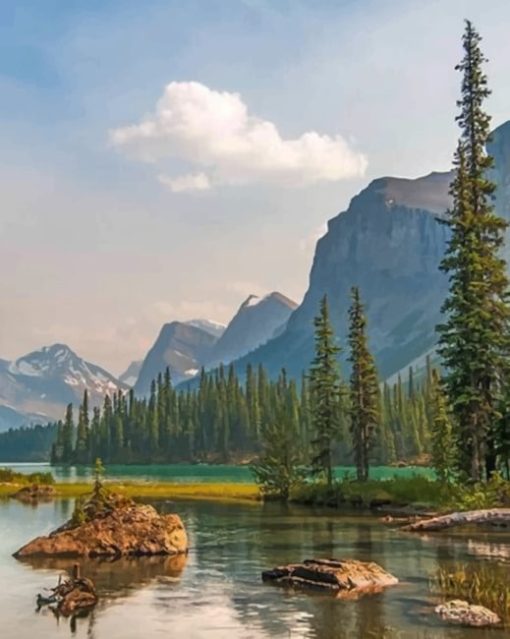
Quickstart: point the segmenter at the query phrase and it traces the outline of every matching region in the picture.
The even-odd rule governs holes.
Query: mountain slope
[[[137,361],[132,361],[128,367],[119,377],[119,381],[127,386],[132,387],[134,386],[138,378],[143,364],[143,360],[139,360]]]
[[[159,373],[164,373],[165,369],[169,367],[173,382],[177,383],[193,376],[198,373],[202,365],[210,356],[212,348],[217,338],[208,332],[187,323],[179,322],[172,322],[163,326],[159,335],[143,362],[138,379],[134,387],[134,392],[138,395],[143,396],[149,393],[152,380],[156,378]]]
[[[221,363],[227,363],[248,353],[271,339],[274,335],[284,327],[293,311],[297,308],[297,304],[279,292],[273,292],[262,298],[251,294],[243,303],[212,350],[210,359],[207,363],[209,368]]]
[[[67,346],[62,344],[55,344],[23,356],[12,362],[3,361],[0,365],[0,405],[4,407],[3,412],[7,414],[6,408],[26,416],[27,421],[34,421],[34,415],[39,417],[38,421],[61,418],[66,404],[71,403],[79,404],[86,388],[89,392],[91,406],[102,403],[105,393],[111,394],[118,389],[126,389],[127,387],[105,370],[81,358]]]
[[[347,316],[350,286],[359,285],[365,303],[370,329],[370,341],[381,373],[385,376],[405,366],[408,362],[433,346],[435,339],[434,328],[440,317],[440,306],[446,292],[446,278],[437,268],[446,245],[448,229],[437,222],[437,217],[445,212],[449,204],[448,186],[452,175],[448,173],[434,173],[416,180],[385,178],[375,180],[351,201],[348,209],[330,221],[327,233],[318,241],[310,277],[309,288],[300,307],[293,313],[284,333],[236,363],[241,371],[248,362],[265,365],[274,377],[283,366],[295,377],[308,367],[313,355],[313,319],[319,307],[319,301],[324,294],[328,295],[332,320],[342,346],[346,346]]]
[[[184,322],[187,324],[201,329],[215,337],[218,338],[225,332],[226,326],[223,324],[211,320],[203,319],[195,319]]]

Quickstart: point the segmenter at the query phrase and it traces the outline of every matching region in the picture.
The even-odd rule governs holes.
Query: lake
[[[156,464],[154,465],[108,465],[106,469],[106,478],[110,480],[123,481],[136,481],[157,482],[162,481],[186,483],[218,482],[249,483],[255,481],[248,466],[225,465],[217,464]],[[92,467],[82,466],[75,467],[59,466],[53,467],[48,464],[40,463],[36,464],[22,463],[0,463],[0,467],[8,467],[27,474],[35,472],[52,472],[57,481],[65,482],[92,481],[93,471]],[[370,472],[370,477],[376,479],[387,478],[395,476],[406,477],[418,474],[433,477],[433,471],[428,468],[410,466],[405,468],[387,467],[371,467]],[[335,476],[340,479],[347,474],[351,476],[355,476],[355,469],[351,467],[335,467]]]
[[[10,554],[34,536],[48,532],[68,518],[73,508],[73,500],[60,500],[32,507],[10,500],[0,500],[0,574],[2,578],[2,593],[0,599],[0,637],[7,639],[49,639],[73,637],[87,639],[146,639],[175,637],[179,639],[266,639],[270,638],[373,639],[501,639],[508,636],[504,631],[460,630],[439,625],[432,613],[428,577],[439,565],[446,566],[455,560],[481,563],[485,554],[510,555],[510,537],[500,532],[478,533],[475,541],[467,535],[418,537],[393,530],[370,516],[342,514],[336,511],[319,511],[293,506],[203,502],[153,502],[160,511],[179,512],[187,528],[191,547],[187,560],[161,557],[99,562],[90,560],[82,563],[82,572],[96,581],[101,599],[93,613],[72,623],[65,619],[57,620],[49,610],[35,611],[36,594],[57,583],[58,575],[73,562],[64,560],[43,560],[19,563]],[[293,594],[261,582],[260,573],[265,568],[314,556],[353,557],[377,562],[401,579],[401,584],[382,593],[353,601],[342,601],[323,595]]]

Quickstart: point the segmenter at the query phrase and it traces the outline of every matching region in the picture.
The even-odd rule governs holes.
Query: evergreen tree
[[[72,461],[74,446],[74,434],[75,430],[73,414],[73,406],[71,402],[66,409],[65,418],[62,430],[62,461],[68,464]]]
[[[352,368],[350,379],[350,408],[351,430],[357,477],[359,481],[367,481],[369,474],[370,453],[374,443],[376,430],[380,423],[380,402],[377,372],[373,357],[369,351],[366,330],[366,319],[358,287],[353,287],[351,293],[352,302],[349,312],[350,325],[349,330],[350,360]]]
[[[284,501],[289,499],[292,488],[297,484],[302,481],[306,474],[304,463],[303,450],[300,444],[298,428],[298,420],[295,411],[297,403],[284,401],[287,389],[285,373],[283,370],[277,385],[283,400],[277,403],[276,414],[274,422],[263,425],[261,434],[262,438],[261,444],[262,451],[258,461],[251,467],[257,482],[266,495],[274,496]],[[295,388],[291,386],[288,398],[294,397]]]
[[[84,464],[88,463],[89,443],[90,432],[89,427],[89,416],[88,393],[87,389],[85,389],[82,403],[79,409],[79,413],[77,431],[76,447],[74,457],[75,464]]]
[[[456,457],[456,447],[453,434],[452,423],[448,411],[447,402],[438,373],[434,370],[432,374],[431,401],[433,416],[433,420],[431,426],[431,445],[432,463],[439,481],[443,484],[450,483],[454,477],[454,473]]]
[[[495,213],[491,200],[496,186],[486,176],[494,161],[485,151],[490,131],[490,118],[483,110],[484,101],[490,94],[482,67],[485,60],[480,48],[481,39],[471,23],[467,21],[463,42],[465,56],[457,68],[463,75],[461,98],[458,103],[460,110],[457,120],[461,129],[461,135],[455,158],[456,173],[451,189],[453,204],[446,222],[451,230],[451,238],[440,267],[449,277],[449,294],[443,306],[445,321],[439,328],[439,350],[445,369],[444,384],[453,416],[459,452],[458,467],[474,481],[488,478],[495,468],[502,391],[508,372],[510,310],[507,304],[508,283],[504,261],[500,255],[507,223]]]
[[[341,425],[340,421],[341,391],[337,357],[340,350],[335,343],[334,335],[330,320],[327,296],[325,295],[321,301],[319,315],[314,319],[315,335],[315,356],[309,372],[310,401],[312,416],[313,439],[311,443],[313,448],[312,467],[315,473],[321,473],[325,475],[328,487],[331,487],[333,480],[333,450],[338,437]]]

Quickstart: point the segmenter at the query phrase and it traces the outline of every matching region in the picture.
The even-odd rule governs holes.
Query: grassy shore
[[[421,511],[436,511],[468,510],[506,506],[510,503],[510,483],[496,474],[490,481],[484,484],[442,486],[436,481],[425,476],[395,477],[388,479],[373,479],[361,483],[347,478],[337,482],[330,488],[318,482],[305,483],[291,490],[291,502],[306,505],[350,510],[354,508],[369,509],[384,507],[409,507]],[[137,499],[202,500],[259,502],[262,498],[259,487],[253,483],[217,482],[120,482],[112,480],[104,482],[110,490]],[[91,483],[55,483],[51,475],[43,475],[39,483],[34,477],[18,474],[0,482],[0,497],[9,497],[21,488],[34,483],[49,484],[55,489],[55,496],[59,498],[76,498],[91,492]]]
[[[133,498],[160,499],[208,499],[222,501],[240,500],[253,502],[260,499],[260,493],[258,487],[254,484],[228,483],[128,483],[106,482],[107,487],[114,492],[121,493]],[[91,492],[91,483],[52,483],[56,492],[56,496],[60,498],[76,498]],[[6,497],[11,495],[28,484],[24,483],[0,483],[0,497]]]

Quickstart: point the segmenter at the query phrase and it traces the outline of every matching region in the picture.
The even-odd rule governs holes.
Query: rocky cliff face
[[[313,354],[313,319],[318,310],[320,298],[327,293],[330,303],[332,320],[342,347],[346,346],[347,316],[350,286],[360,286],[368,317],[370,342],[381,376],[388,377],[432,349],[436,342],[435,328],[441,317],[440,309],[447,291],[446,277],[437,270],[448,240],[448,228],[438,223],[451,203],[448,193],[452,173],[433,173],[414,180],[388,177],[375,180],[351,201],[348,209],[330,221],[327,233],[318,242],[310,277],[309,288],[300,307],[293,313],[283,334],[236,363],[238,369],[242,371],[248,362],[264,364],[273,376],[284,365],[290,374],[297,376],[308,367]],[[489,152],[496,159],[492,177],[498,185],[495,203],[498,213],[510,220],[510,121],[493,131]],[[510,262],[510,240],[505,247],[505,257]]]
[[[313,318],[317,313],[322,295],[328,294],[332,320],[342,346],[346,346],[347,320],[350,288],[355,285],[360,287],[365,304],[370,328],[370,339],[381,373],[386,376],[397,370],[434,344],[434,327],[439,319],[439,309],[446,290],[446,280],[437,268],[445,248],[448,230],[437,221],[449,206],[448,186],[451,179],[450,173],[435,173],[416,180],[385,178],[376,180],[352,200],[348,209],[329,222],[328,231],[317,244],[308,290],[300,307],[293,313],[283,334],[239,362],[240,369],[249,361],[264,364],[274,376],[283,365],[291,375],[298,375],[308,366],[313,355]]]

